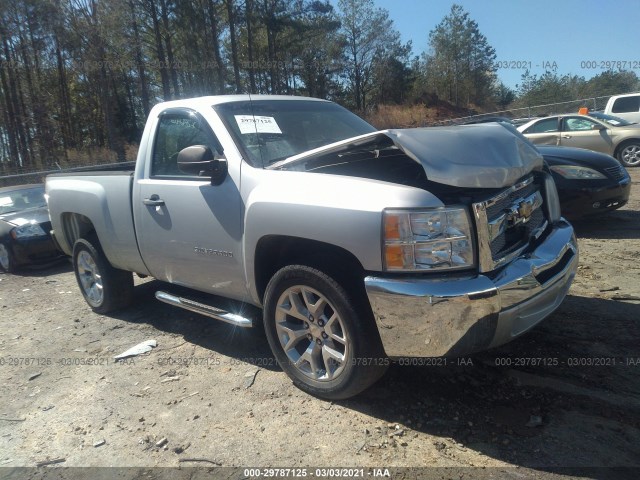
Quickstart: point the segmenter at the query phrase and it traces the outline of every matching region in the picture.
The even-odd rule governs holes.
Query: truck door
[[[242,229],[242,204],[239,189],[240,165],[229,161],[229,172],[222,185],[212,186],[209,179],[184,173],[178,168],[177,157],[180,150],[193,145],[205,145],[223,155],[221,146],[208,124],[199,114],[187,109],[170,109],[161,113],[158,119],[150,155],[143,178],[138,178],[134,186],[133,205],[138,242],[142,258],[151,274],[158,279],[208,292],[242,300],[247,296],[241,261]]]

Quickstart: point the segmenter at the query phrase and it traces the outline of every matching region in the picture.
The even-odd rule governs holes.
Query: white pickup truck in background
[[[132,272],[169,283],[155,295],[161,301],[243,327],[264,328],[275,358],[295,383],[306,392],[330,399],[346,398],[361,392],[382,376],[391,358],[458,356],[500,345],[527,331],[558,307],[567,293],[578,265],[578,250],[572,227],[561,217],[555,183],[543,169],[542,157],[522,135],[502,124],[378,131],[355,115],[331,102],[299,97],[237,95],[180,100],[156,105],[149,115],[134,171],[58,174],[47,177],[46,187],[54,237],[63,251],[72,256],[79,288],[92,309],[103,314],[129,304],[134,298]],[[262,316],[249,316],[243,308],[226,308],[222,298],[262,309]],[[189,299],[171,292],[171,283],[192,289]]]
[[[636,123],[640,123],[640,92],[629,94],[611,96],[608,101],[604,111],[605,114],[616,116],[624,119],[630,122]]]

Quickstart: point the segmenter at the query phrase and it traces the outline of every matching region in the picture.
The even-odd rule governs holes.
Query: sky
[[[607,69],[611,62],[627,62],[625,70],[634,70],[640,77],[640,0],[458,0],[454,2],[450,0],[373,0],[376,5],[387,10],[404,42],[411,40],[413,45],[413,54],[418,55],[427,50],[429,32],[448,14],[453,3],[459,3],[478,24],[479,28],[496,52],[499,65],[498,76],[508,87],[515,88],[526,68],[539,75],[545,73],[545,67],[556,65],[558,74],[573,74],[590,78]]]

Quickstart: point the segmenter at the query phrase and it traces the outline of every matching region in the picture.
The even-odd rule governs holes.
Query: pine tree
[[[460,5],[454,4],[450,12],[429,34],[429,44],[431,51],[425,55],[426,73],[428,84],[440,97],[453,103],[457,106],[466,106],[472,103],[482,105],[491,97],[492,89],[496,79],[495,52],[479,29],[478,25]]]

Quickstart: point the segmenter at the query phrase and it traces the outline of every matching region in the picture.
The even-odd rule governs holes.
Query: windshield
[[[635,124],[619,117],[614,116],[598,112],[591,112],[589,115],[594,118],[604,121],[609,124],[615,126],[627,126]]]
[[[256,100],[225,103],[213,106],[225,123],[248,162],[255,166],[264,167],[297,154],[349,138],[376,131],[375,128],[354,114],[335,103],[305,100]]]
[[[23,189],[0,192],[0,215],[21,211],[34,208],[47,206],[44,196],[44,187],[34,187]]]

